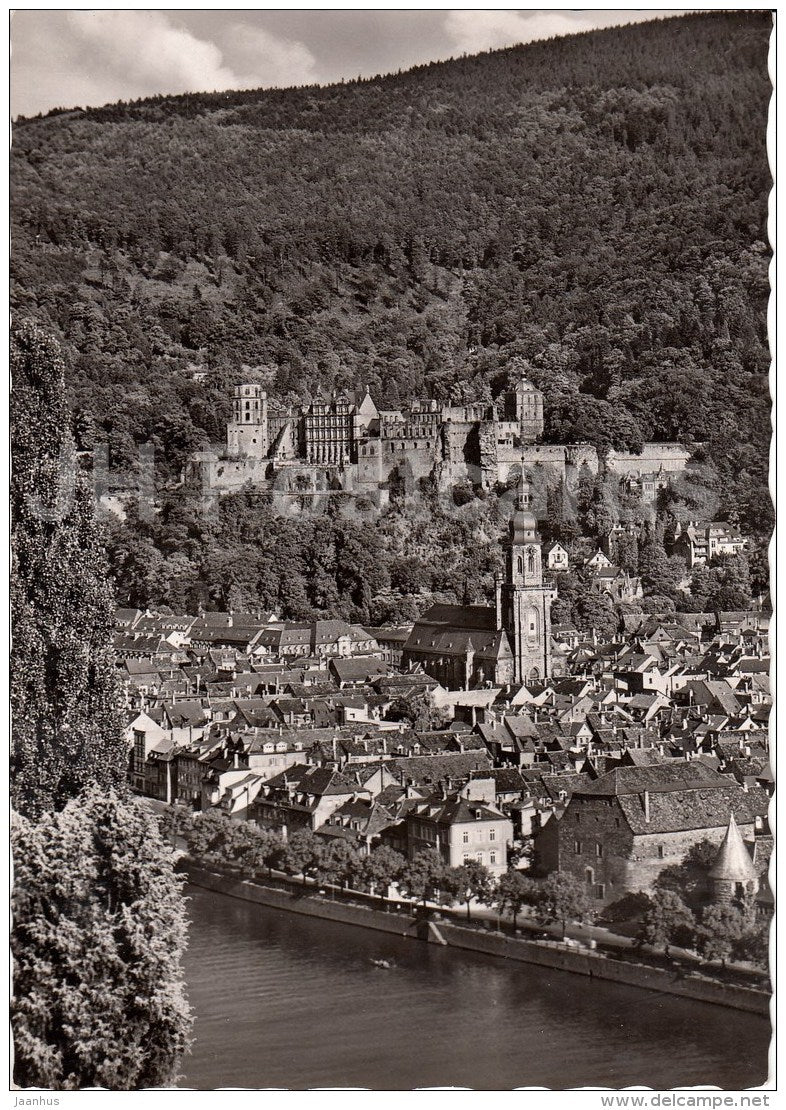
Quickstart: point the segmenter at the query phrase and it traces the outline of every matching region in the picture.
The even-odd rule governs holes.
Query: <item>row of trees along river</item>
[[[358,891],[385,895],[392,884],[410,902],[448,906],[463,904],[471,921],[472,902],[511,916],[514,930],[523,910],[542,923],[560,922],[564,934],[568,922],[591,918],[591,906],[582,883],[567,873],[556,872],[544,878],[534,878],[512,867],[496,879],[486,866],[473,859],[451,868],[434,848],[421,851],[411,860],[383,844],[366,853],[343,839],[326,839],[305,828],[283,840],[279,833],[245,822],[235,822],[215,810],[195,814],[180,806],[167,807],[159,818],[162,835],[184,841],[190,856],[208,868],[212,865],[236,867],[243,876],[272,879],[274,871],[302,877],[302,883],[330,884],[345,892]],[[707,961],[726,961],[730,956],[767,967],[769,925],[756,919],[754,906],[702,905],[702,879],[713,862],[717,848],[706,840],[693,847],[679,866],[667,868],[652,896],[642,893],[623,898],[610,917],[639,916],[641,923],[638,939],[646,944],[693,948]]]

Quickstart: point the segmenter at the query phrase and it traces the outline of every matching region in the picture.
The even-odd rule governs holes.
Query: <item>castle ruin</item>
[[[403,409],[379,409],[367,388],[362,394],[322,393],[296,409],[276,407],[259,385],[245,383],[236,386],[225,448],[195,455],[186,470],[186,481],[199,484],[207,497],[238,491],[248,486],[289,494],[322,488],[370,496],[379,506],[386,504],[394,488],[415,488],[428,480],[444,491],[466,481],[486,490],[516,480],[524,467],[547,484],[561,479],[572,488],[583,466],[597,474],[599,465],[596,449],[588,444],[541,444],[544,423],[543,394],[523,377],[495,402],[478,402],[456,405],[429,399],[416,400]],[[684,469],[691,454],[682,444],[647,444],[640,455],[610,452],[606,468],[621,477],[649,470],[670,474]]]

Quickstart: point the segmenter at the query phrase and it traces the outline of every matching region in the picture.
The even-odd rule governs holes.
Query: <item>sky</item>
[[[376,9],[322,9],[152,10],[57,10],[15,9],[11,19],[11,116],[36,114],[57,107],[93,106],[159,94],[313,84],[393,72],[421,63],[570,33],[679,14],[683,9],[380,10]]]

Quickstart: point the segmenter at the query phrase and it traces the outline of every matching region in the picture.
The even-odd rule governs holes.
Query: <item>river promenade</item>
[[[770,993],[752,986],[754,980],[741,975],[736,982],[712,973],[714,969],[684,960],[651,962],[632,952],[630,940],[591,926],[577,926],[585,943],[569,935],[566,942],[552,938],[540,925],[537,940],[521,930],[506,932],[489,920],[476,922],[475,927],[458,923],[457,916],[435,906],[427,915],[412,907],[394,903],[355,891],[349,896],[340,892],[320,893],[318,888],[277,875],[268,882],[252,881],[227,866],[198,864],[184,858],[179,865],[193,885],[243,900],[300,915],[319,918],[411,939],[577,974],[593,979],[627,984],[765,1016],[769,1013]],[[602,934],[602,947],[598,945],[597,935]]]

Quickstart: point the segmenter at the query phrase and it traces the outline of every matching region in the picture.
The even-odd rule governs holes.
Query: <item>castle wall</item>
[[[199,484],[205,492],[238,492],[249,482],[255,485],[266,485],[266,476],[269,464],[268,459],[246,458],[229,459],[225,458],[203,459],[193,460],[186,470],[186,481]]]
[[[607,459],[608,470],[621,475],[640,472],[654,472],[661,468],[668,472],[679,472],[684,470],[692,454],[684,445],[677,443],[647,443],[643,445],[641,454],[610,452]]]
[[[381,436],[369,436],[348,398],[312,404],[303,417],[290,411],[268,412],[266,395],[257,384],[235,387],[232,420],[227,428],[227,445],[221,457],[195,456],[186,471],[190,481],[197,480],[207,492],[234,492],[248,483],[272,486],[274,490],[302,494],[306,477],[330,469],[330,488],[350,490],[367,495],[416,488],[423,480],[434,479],[443,491],[465,481],[487,489],[513,480],[524,466],[538,490],[562,479],[573,490],[583,466],[596,475],[600,466],[595,448],[588,444],[557,445],[531,442],[543,433],[543,395],[525,380],[493,405],[482,401],[459,405],[440,405],[437,401],[415,402],[406,413],[381,412],[380,419]],[[679,443],[648,443],[639,454],[610,451],[607,470],[621,478],[643,472],[679,473],[686,468],[691,452]],[[291,474],[280,480],[281,470],[299,466],[299,480]]]
[[[595,449],[589,445],[532,444],[522,447],[498,446],[498,481],[505,482],[520,471],[522,464],[528,468],[542,467],[546,469],[550,481],[564,479],[570,486],[576,482],[582,465],[586,464],[594,475],[598,470],[598,458]]]

